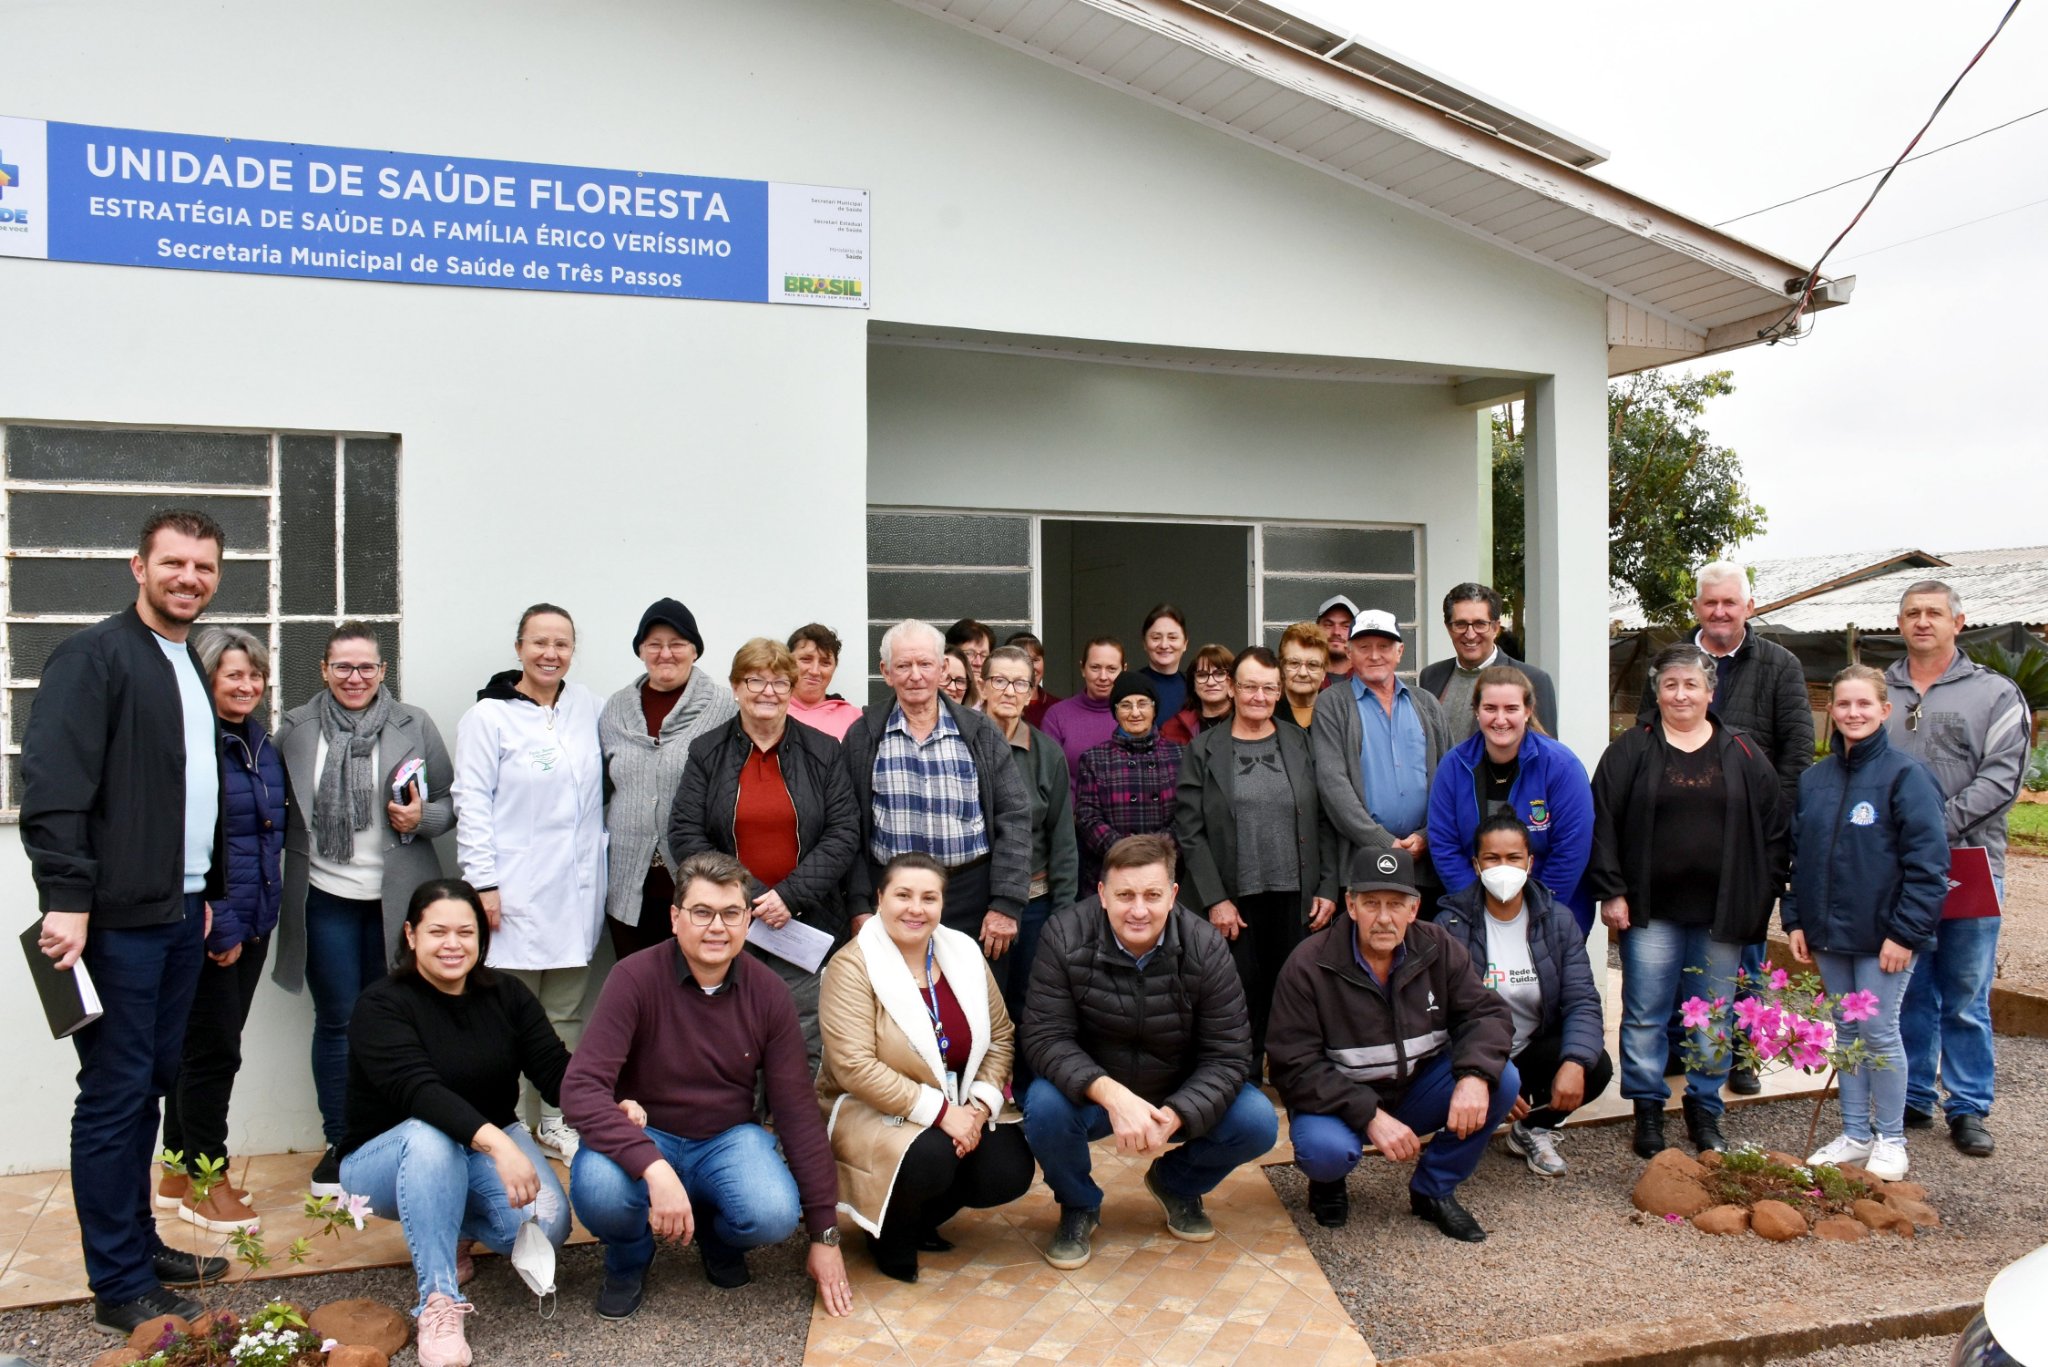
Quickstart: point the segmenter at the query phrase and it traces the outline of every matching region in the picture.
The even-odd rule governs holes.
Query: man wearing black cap
[[[1436,924],[1416,920],[1419,899],[1412,860],[1404,849],[1363,850],[1354,856],[1346,886],[1347,921],[1338,919],[1295,949],[1277,980],[1266,1047],[1272,1077],[1288,1110],[1297,1166],[1309,1177],[1309,1205],[1319,1224],[1338,1228],[1349,1218],[1346,1180],[1368,1142],[1391,1161],[1416,1163],[1410,1183],[1411,1211],[1455,1240],[1483,1242],[1486,1233],[1456,1199],[1456,1188],[1476,1167],[1491,1136],[1516,1101],[1520,1079],[1509,1055],[1513,1034],[1512,1014],[1498,993],[1484,989],[1463,945]],[[1436,1132],[1425,1150],[1418,1135]]]

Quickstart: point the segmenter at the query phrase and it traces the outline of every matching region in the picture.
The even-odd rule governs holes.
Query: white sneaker
[[[1846,1163],[1861,1165],[1866,1164],[1872,1153],[1872,1142],[1855,1140],[1844,1134],[1838,1136],[1820,1149],[1810,1155],[1807,1161],[1809,1165],[1822,1164],[1836,1166]]]
[[[1511,1151],[1523,1157],[1531,1171],[1546,1177],[1562,1176],[1567,1170],[1567,1164],[1559,1152],[1556,1132],[1550,1129],[1528,1126],[1516,1121],[1506,1132],[1505,1141]]]
[[[572,1163],[580,1145],[580,1136],[560,1115],[543,1118],[535,1134],[535,1138],[540,1145],[555,1152],[565,1163]]]
[[[1903,1140],[1893,1140],[1880,1136],[1875,1139],[1864,1166],[1870,1174],[1884,1181],[1898,1181],[1905,1177],[1909,1169],[1909,1163],[1906,1145]]]
[[[537,1222],[529,1220],[521,1225],[515,1238],[509,1261],[522,1280],[537,1297],[545,1298],[555,1293],[556,1249]]]

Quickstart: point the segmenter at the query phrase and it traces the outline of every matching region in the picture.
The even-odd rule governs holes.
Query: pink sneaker
[[[441,1293],[433,1293],[417,1318],[417,1360],[420,1367],[467,1367],[473,1360],[464,1335],[463,1318],[475,1308],[467,1302],[458,1302]]]

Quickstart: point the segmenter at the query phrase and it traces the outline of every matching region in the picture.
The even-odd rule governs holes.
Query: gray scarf
[[[354,712],[341,705],[330,690],[321,694],[320,730],[329,747],[316,789],[312,824],[317,852],[326,860],[344,865],[352,860],[355,831],[369,828],[378,782],[372,768],[374,750],[390,715],[391,703],[389,689],[380,687],[369,706]]]

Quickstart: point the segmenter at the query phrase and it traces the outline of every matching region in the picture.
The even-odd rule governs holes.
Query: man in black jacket
[[[1467,581],[1448,591],[1442,603],[1444,624],[1454,650],[1453,657],[1428,664],[1418,675],[1418,686],[1442,703],[1454,742],[1468,738],[1476,727],[1471,698],[1472,684],[1480,670],[1497,664],[1518,669],[1529,678],[1535,695],[1536,716],[1545,732],[1554,738],[1559,734],[1555,685],[1548,673],[1513,657],[1497,645],[1502,629],[1503,600],[1497,591],[1486,585]]]
[[[1778,774],[1787,819],[1796,811],[1799,774],[1813,763],[1815,734],[1802,665],[1789,650],[1757,634],[1746,625],[1755,608],[1747,570],[1729,561],[1715,561],[1698,570],[1693,605],[1698,626],[1692,641],[1717,662],[1712,715],[1758,742]],[[1667,1072],[1683,1071],[1679,1058],[1686,1032],[1677,1003],[1666,1032],[1670,1050]],[[1727,1087],[1736,1094],[1753,1095],[1761,1090],[1760,1079],[1748,1068],[1731,1069]],[[1748,979],[1761,975],[1766,958],[1762,942],[1746,947],[1739,966]],[[1637,719],[1647,724],[1657,718],[1654,677],[1646,675]]]
[[[71,1173],[88,1281],[95,1295],[94,1328],[123,1337],[157,1314],[198,1315],[200,1305],[165,1288],[224,1275],[226,1262],[166,1248],[155,1230],[150,1177],[162,1097],[175,1081],[210,920],[207,898],[219,895],[220,747],[204,672],[185,638],[218,587],[224,537],[216,522],[202,512],[166,511],[149,518],[130,566],[139,589],[134,607],[75,634],[51,652],[23,739],[20,829],[43,910],[39,947],[64,970],[82,962],[92,978],[104,1014],[72,1037],[81,1062],[71,1137]]]
[[[1099,894],[1055,915],[1046,926],[1035,959],[1021,1045],[1037,1075],[1024,1098],[1026,1136],[1061,1207],[1060,1225],[1045,1254],[1053,1267],[1068,1271],[1087,1263],[1104,1193],[1090,1176],[1089,1142],[1113,1134],[1121,1152],[1159,1154],[1144,1179],[1175,1237],[1195,1243],[1215,1238],[1201,1199],[1235,1169],[1265,1153],[1277,1139],[1277,1115],[1254,1081],[1245,996],[1224,939],[1202,916],[1175,904],[1174,845],[1163,836],[1143,835],[1122,838],[1105,854]]]

